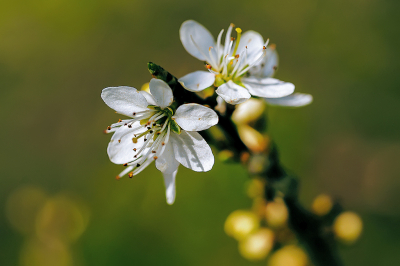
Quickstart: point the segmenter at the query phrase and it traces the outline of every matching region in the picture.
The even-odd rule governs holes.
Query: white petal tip
[[[167,198],[166,201],[168,205],[173,205],[175,201],[175,198]]]

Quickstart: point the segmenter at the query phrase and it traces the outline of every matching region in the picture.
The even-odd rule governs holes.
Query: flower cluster
[[[116,164],[123,164],[126,168],[117,176],[117,180],[126,175],[132,177],[138,174],[154,161],[156,168],[162,172],[165,182],[167,203],[172,204],[175,199],[175,180],[179,165],[198,172],[210,171],[214,163],[214,157],[210,147],[201,135],[196,131],[203,131],[219,123],[219,116],[215,111],[207,106],[185,100],[181,102],[173,99],[178,97],[165,80],[153,78],[149,84],[150,93],[127,86],[105,88],[102,92],[101,97],[107,105],[118,113],[129,117],[111,125],[107,128],[106,133],[114,133],[108,146],[107,152],[111,161]],[[230,25],[225,35],[225,39],[222,44],[222,36],[225,30],[220,31],[216,41],[206,28],[193,20],[184,21],[180,29],[180,38],[185,49],[193,56],[206,63],[207,71],[197,71],[184,76],[178,80],[182,87],[190,92],[197,93],[211,87],[215,90],[216,96],[213,100],[219,103],[214,105],[216,110],[226,107],[226,103],[233,105],[240,104],[251,98],[251,96],[263,98],[269,104],[295,107],[309,104],[312,100],[311,95],[297,93],[293,94],[295,86],[291,83],[272,78],[277,69],[278,63],[278,56],[274,45],[269,45],[269,39],[265,43],[263,38],[259,33],[252,31],[242,32],[241,28],[236,28],[236,39],[231,37],[234,25]]]
[[[237,210],[233,211],[227,218],[225,222],[224,229],[226,234],[237,240],[238,244],[238,248],[241,256],[251,261],[255,261],[268,260],[268,266],[281,265],[289,265],[287,261],[291,260],[293,265],[309,265],[309,260],[308,256],[297,241],[295,234],[289,226],[289,213],[288,208],[282,197],[278,196],[269,201],[265,201],[265,180],[254,178],[248,182],[246,191],[247,195],[253,202],[251,209]],[[332,220],[333,215],[336,211],[334,207],[335,203],[329,195],[321,194],[314,199],[312,204],[311,213],[320,219],[324,225],[325,229],[333,233],[338,242],[349,245],[355,242],[361,236],[363,224],[361,218],[353,212],[338,212],[336,218]]]
[[[293,94],[295,86],[291,83],[285,82],[272,78],[278,66],[278,56],[274,45],[268,46],[269,40],[265,42],[260,34],[254,31],[248,31],[242,34],[241,28],[236,28],[237,37],[236,41],[231,35],[234,25],[230,25],[225,36],[225,41],[223,45],[221,41],[224,30],[220,31],[216,42],[211,34],[205,27],[193,20],[188,20],[183,23],[180,29],[180,38],[183,45],[187,52],[198,59],[206,62],[207,71],[197,71],[189,74],[179,79],[181,83],[187,90],[195,92],[201,91],[210,86],[214,86],[217,88],[216,93],[226,102],[232,104],[240,104],[253,96],[265,98],[266,101],[272,104],[286,106],[302,106],[311,103],[312,99],[311,95],[305,94]]]

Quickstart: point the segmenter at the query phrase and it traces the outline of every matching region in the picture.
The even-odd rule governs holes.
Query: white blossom
[[[131,177],[138,174],[154,161],[157,169],[163,173],[165,183],[167,203],[172,204],[175,199],[175,179],[179,164],[198,172],[210,171],[214,163],[214,157],[210,147],[197,131],[205,130],[218,123],[218,117],[214,110],[198,104],[185,104],[180,106],[175,110],[173,102],[173,94],[171,88],[164,81],[157,79],[152,79],[149,85],[151,94],[144,91],[139,91],[131,87],[110,87],[103,89],[101,96],[106,104],[120,114],[131,117],[113,124],[107,128],[106,132],[114,132],[107,150],[110,159],[113,163],[126,165],[126,169],[118,175],[117,179],[127,174]]]
[[[179,79],[179,81],[188,91],[198,92],[212,85],[219,88],[215,91],[222,99],[231,104],[239,104],[249,99],[252,95],[265,98],[279,98],[292,94],[295,86],[291,83],[285,82],[269,77],[258,77],[250,75],[250,70],[260,65],[271,50],[268,47],[268,40],[265,42],[260,34],[254,31],[248,31],[242,34],[241,28],[236,28],[237,36],[235,41],[231,36],[234,25],[230,25],[225,36],[225,41],[223,45],[221,41],[224,30],[220,31],[216,43],[210,32],[202,25],[192,20],[188,20],[183,23],[180,29],[180,39],[185,49],[193,56],[207,63],[207,67],[209,71],[197,71],[189,74]]]
[[[274,45],[270,45],[266,50],[266,55],[263,59],[261,63],[249,69],[250,76],[256,79],[261,79],[272,78],[276,71],[278,67],[279,59],[277,52]],[[309,94],[299,93],[294,93],[287,96],[277,98],[269,97],[264,97],[265,101],[271,105],[275,105],[291,107],[299,107],[304,106],[309,104],[313,101],[313,97]]]

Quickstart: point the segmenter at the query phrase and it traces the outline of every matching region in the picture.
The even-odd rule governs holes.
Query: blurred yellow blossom
[[[236,108],[232,116],[232,120],[237,124],[248,124],[257,120],[263,113],[265,109],[265,103],[263,100],[252,98],[250,98],[250,99],[236,106]]]
[[[236,210],[230,214],[225,222],[224,229],[227,235],[231,236],[238,240],[242,239],[259,228],[259,219],[256,214],[250,211],[242,210]]]
[[[282,248],[273,254],[269,260],[268,265],[269,266],[307,266],[308,264],[308,259],[306,254],[302,249],[298,247],[293,245],[289,245]]]
[[[349,212],[344,212],[342,213],[335,219],[333,227],[334,232],[337,238],[343,242],[350,244],[357,240],[359,237],[361,233],[363,228],[363,224],[361,218],[356,213],[348,211]]]
[[[253,178],[248,182],[246,191],[248,196],[248,197],[253,198],[260,197],[258,196],[263,196],[264,190],[265,181],[259,178]]]
[[[274,243],[274,235],[273,231],[267,228],[262,228],[256,232],[251,234],[243,240],[239,242],[239,251],[242,256],[247,259],[252,260],[260,260],[265,258],[269,253],[273,247]]]
[[[312,204],[312,211],[316,214],[320,216],[327,215],[332,208],[333,204],[332,198],[329,196],[325,194],[319,194],[314,200]]]
[[[272,202],[268,202],[265,208],[265,217],[268,225],[272,227],[277,228],[282,226],[286,224],[288,217],[288,211],[286,206],[282,199],[283,198],[277,198]]]
[[[253,152],[258,153],[262,152],[266,150],[270,141],[268,136],[261,134],[260,132],[248,125],[243,124],[238,126],[238,132],[241,139],[246,146]]]

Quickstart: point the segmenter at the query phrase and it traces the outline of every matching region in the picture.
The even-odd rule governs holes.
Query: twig
[[[287,173],[280,163],[279,156],[276,145],[272,144],[269,153],[264,155],[268,158],[269,164],[262,173],[256,173],[266,180],[265,198],[270,201],[275,197],[276,193],[280,192],[284,194],[283,198],[289,211],[289,224],[292,229],[306,248],[311,258],[316,266],[341,266],[342,263],[338,255],[333,236],[327,233],[325,229],[326,223],[321,219],[301,206],[298,197],[298,192],[299,188],[297,179]],[[209,106],[213,109],[217,104],[215,96],[204,99],[195,94],[184,89],[175,77],[163,68],[155,64],[150,62],[148,68],[153,77],[163,80],[168,83],[173,91],[175,100],[178,105],[186,103],[196,103]],[[239,137],[237,130],[231,119],[231,115],[234,109],[229,104],[225,116],[218,113],[219,119],[218,126],[222,129],[229,144],[229,148],[235,152],[235,159],[239,162],[240,155],[244,152],[250,152]],[[209,139],[209,135],[204,135]]]

